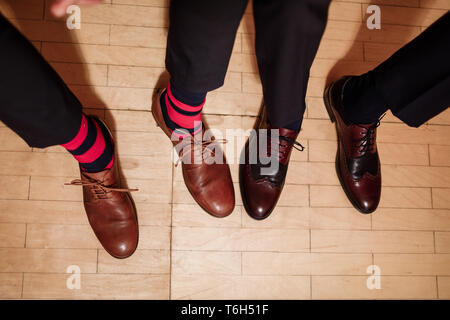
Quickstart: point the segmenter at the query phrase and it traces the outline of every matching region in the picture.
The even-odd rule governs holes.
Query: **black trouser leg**
[[[213,90],[223,85],[237,30],[248,0],[172,0],[170,6],[170,22],[166,55],[166,67],[171,76],[171,80],[177,86],[192,92],[204,92]]]
[[[48,146],[62,144],[71,140],[79,130],[81,122],[81,104],[66,86],[58,75],[42,57],[29,41],[5,18],[0,13],[0,120],[22,137],[30,146],[43,148]]]
[[[264,99],[268,114],[268,118],[273,126],[282,127],[292,122],[302,118],[305,110],[305,98],[310,68],[316,54],[326,24],[330,0],[285,0],[281,1],[265,0],[254,0],[254,12],[256,32],[256,52],[263,89]]]
[[[330,0],[254,0],[254,11],[256,31],[256,52],[263,89],[264,97],[269,119],[274,126],[282,126],[302,118],[305,108],[305,98],[310,68],[325,28]],[[248,0],[219,0],[215,1],[201,0],[186,1],[180,0],[172,0],[170,10],[170,25],[167,45],[166,66],[175,85],[194,92],[210,91],[219,87],[223,84],[237,29]]]
[[[403,47],[372,71],[376,87],[394,114],[408,125],[417,127],[447,108],[450,104],[450,13],[448,12],[416,38]]]

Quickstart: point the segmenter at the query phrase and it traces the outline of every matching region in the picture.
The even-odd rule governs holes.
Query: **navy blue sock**
[[[108,130],[103,123],[103,122],[93,117],[90,117],[82,114],[82,116],[80,128],[76,136],[70,141],[62,145],[65,148],[69,151],[80,164],[82,169],[87,172],[98,172],[112,168],[114,161],[114,147],[112,139]]]
[[[296,131],[299,131],[302,123],[302,118],[300,119],[295,121],[288,124],[288,125],[282,127],[284,128]]]
[[[170,84],[171,92],[176,99],[188,105],[192,106],[196,106],[202,104],[206,97],[207,93],[208,92],[191,92],[179,87],[175,85],[174,84],[172,80],[171,79]]]
[[[343,95],[343,113],[342,115],[346,123],[365,124],[375,123],[380,117],[384,113],[388,110],[387,104],[377,90],[370,71],[369,72],[360,76],[351,77],[345,84]]]
[[[190,135],[198,133],[202,130],[201,113],[207,92],[190,92],[182,88],[174,86],[171,80],[168,87],[161,96],[160,101],[161,108],[165,123],[172,133],[181,138]]]

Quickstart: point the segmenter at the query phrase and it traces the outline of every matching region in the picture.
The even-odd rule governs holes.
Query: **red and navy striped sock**
[[[179,138],[181,138],[201,132],[202,128],[201,112],[205,102],[206,92],[202,93],[193,93],[176,87],[170,82],[166,90],[161,96],[160,102],[163,116],[166,124],[172,133]]]
[[[90,172],[99,172],[112,167],[114,162],[114,148],[112,138],[108,130],[102,122],[95,118],[83,115],[80,129],[76,136],[69,142],[61,145],[69,151],[80,164],[83,171]]]

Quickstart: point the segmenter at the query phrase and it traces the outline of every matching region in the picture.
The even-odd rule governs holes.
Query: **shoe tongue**
[[[89,179],[101,182],[105,185],[109,185],[112,181],[113,180],[111,174],[112,176],[112,171],[111,169],[107,169],[102,171],[93,173],[94,172],[87,172],[83,171],[82,174],[83,175]]]
[[[299,131],[297,131],[285,128],[278,128],[270,126],[269,125],[268,130],[272,129],[276,129],[280,130],[278,132],[279,136],[282,136],[293,139],[295,140],[297,137],[299,133]]]
[[[275,129],[279,130],[278,133],[279,137],[285,137],[291,139],[295,141],[299,133],[300,132],[295,130],[284,128],[280,128],[272,127],[269,123],[267,128],[268,130]],[[292,149],[292,145],[290,142],[289,144],[283,143],[284,144],[280,144],[280,148],[284,150],[283,154],[281,155],[279,159],[281,164],[285,165],[288,163],[289,155]]]
[[[299,132],[298,131],[284,128],[279,128],[279,135],[295,139],[297,136]]]
[[[371,123],[369,124],[354,124],[354,125],[362,128],[369,129],[369,128],[374,126],[375,124],[376,123]]]

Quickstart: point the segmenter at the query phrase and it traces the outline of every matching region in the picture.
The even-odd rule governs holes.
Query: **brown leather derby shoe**
[[[214,143],[214,139],[207,141],[197,141],[193,136],[189,139],[176,141],[171,141],[176,148],[182,163],[182,171],[185,184],[195,201],[208,213],[216,217],[226,217],[233,211],[235,204],[234,188],[229,167],[223,156],[223,163],[206,163],[207,157],[203,157],[203,154],[211,152],[212,156],[219,151],[219,146],[214,145],[214,148],[208,148]],[[157,91],[152,106],[152,114],[157,124],[170,139],[171,132],[165,123],[161,109],[160,97],[164,90]],[[195,147],[200,148],[202,159],[196,163],[193,158],[196,154]],[[186,156],[192,157],[186,161]],[[203,132],[205,131],[203,126]]]
[[[118,172],[117,157],[112,168],[96,173],[83,172],[80,168],[81,175],[81,179],[74,180],[68,185],[78,185],[83,187],[83,197],[85,210],[90,224],[95,234],[105,250],[113,257],[121,259],[126,258],[132,255],[136,249],[138,244],[138,222],[135,208],[129,191],[136,191],[136,189],[122,189]]]
[[[249,137],[243,151],[243,159],[245,162],[240,164],[239,170],[240,176],[240,188],[244,206],[249,216],[257,220],[261,220],[266,218],[271,214],[277,203],[283,189],[291,153],[293,147],[301,151],[305,148],[295,141],[298,135],[297,131],[281,128],[274,128],[268,123],[264,112],[254,134]],[[266,148],[268,154],[260,154],[258,147],[260,138],[265,134],[267,143]],[[264,173],[261,169],[269,167],[268,161],[260,161],[262,157],[266,157],[272,161],[278,161],[278,165],[272,171],[268,170]],[[271,129],[277,129],[279,146],[277,151],[273,150],[272,135]],[[249,162],[254,157],[250,154],[256,155],[256,161]],[[268,129],[264,132],[260,129]]]
[[[371,213],[376,210],[380,200],[381,190],[381,173],[379,157],[377,150],[376,139],[376,132],[380,122],[378,121],[371,124],[355,124],[345,122],[342,116],[343,100],[343,89],[347,81],[350,77],[346,76],[331,84],[325,89],[324,96],[324,101],[331,120],[336,126],[338,141],[338,148],[336,158],[336,170],[341,184],[348,198],[354,207],[362,213]]]

